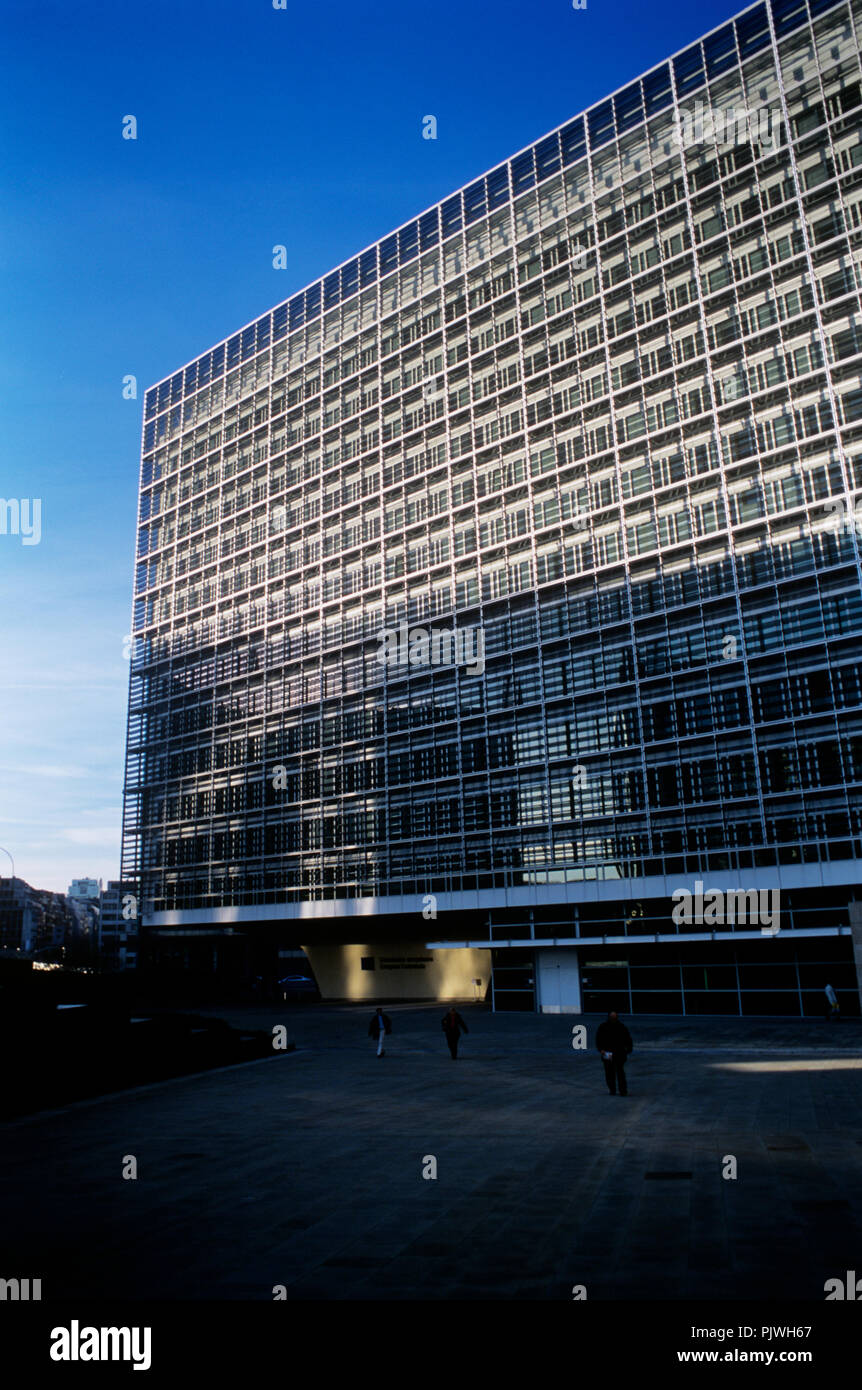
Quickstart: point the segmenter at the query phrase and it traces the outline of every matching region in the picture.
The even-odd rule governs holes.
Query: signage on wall
[[[433,954],[420,957],[399,957],[379,958],[379,967],[386,970],[401,969],[424,969],[426,964],[433,961]]]

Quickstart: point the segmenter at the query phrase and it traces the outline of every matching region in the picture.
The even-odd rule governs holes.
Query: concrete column
[[[851,929],[858,990],[860,1001],[860,1008],[862,1008],[862,902],[857,901],[849,903],[849,914]]]
[[[339,945],[303,945],[303,950],[314,973],[323,1000],[368,1001],[393,1000],[470,1001],[484,996],[491,974],[491,953],[489,949],[461,947],[428,949],[416,939]],[[478,987],[473,983],[478,977],[483,983]]]

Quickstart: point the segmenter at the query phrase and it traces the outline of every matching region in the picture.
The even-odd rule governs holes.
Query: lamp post
[[[15,875],[15,871],[14,860],[10,852],[4,848],[5,847],[0,846],[0,851],[7,855],[12,865],[12,878],[14,879]]]

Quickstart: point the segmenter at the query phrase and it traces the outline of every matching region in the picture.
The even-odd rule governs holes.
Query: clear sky
[[[143,390],[296,290],[738,11],[733,1],[589,0],[577,11],[569,0],[376,0],[372,3],[249,0],[1,0],[3,76],[0,93],[0,498],[41,499],[40,543],[0,533],[0,844],[14,856],[16,873],[39,887],[65,890],[73,877],[118,877],[128,668],[122,640],[129,630]],[[437,140],[422,139],[422,117],[437,116]],[[123,377],[137,377],[138,399],[123,399]],[[273,269],[274,245],[287,246],[287,269]],[[137,117],[137,140],[121,138],[126,115]]]

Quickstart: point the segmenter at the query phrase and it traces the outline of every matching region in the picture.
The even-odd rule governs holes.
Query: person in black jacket
[[[460,1032],[468,1033],[468,1029],[462,1017],[456,1011],[452,1005],[442,1020],[442,1027],[444,1031],[452,1059],[456,1060]]]
[[[379,1006],[369,1025],[368,1035],[378,1040],[377,1057],[385,1056],[384,1045],[385,1036],[391,1033],[391,1021]]]
[[[602,1058],[609,1091],[614,1096],[617,1092],[617,1083],[621,1097],[628,1095],[625,1072],[625,1063],[633,1048],[632,1040],[628,1030],[619,1019],[616,1011],[610,1011],[606,1021],[599,1026],[596,1036],[596,1046]]]

